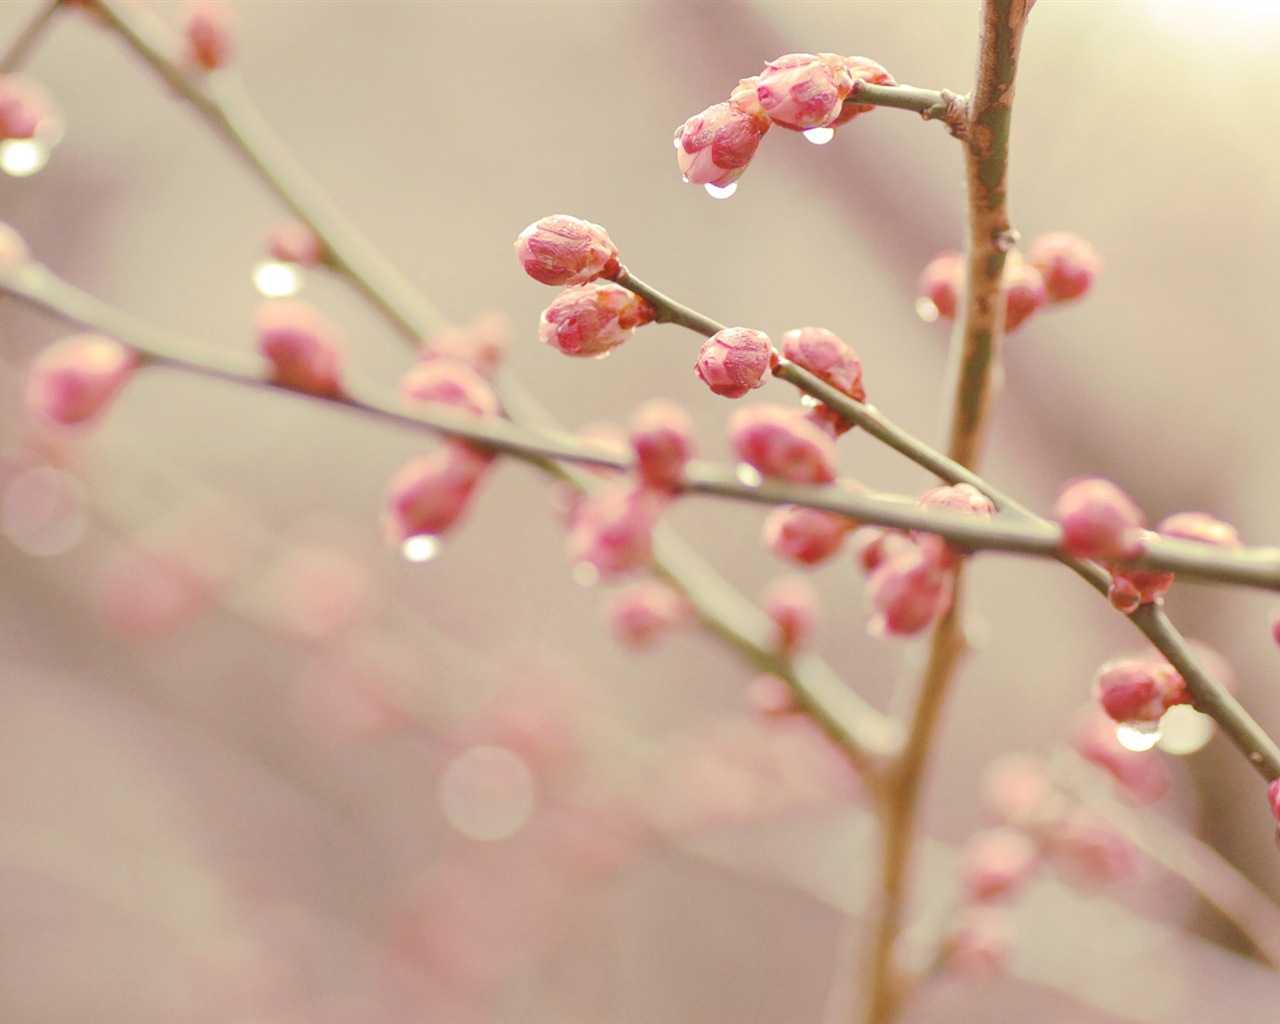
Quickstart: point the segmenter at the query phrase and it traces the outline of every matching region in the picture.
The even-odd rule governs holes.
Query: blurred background
[[[0,575],[0,1015],[10,1020],[819,1021],[834,977],[853,970],[872,847],[848,777],[806,733],[760,727],[744,710],[750,670],[710,637],[685,631],[637,653],[610,637],[599,589],[572,581],[553,490],[530,468],[501,464],[435,560],[412,564],[382,542],[379,520],[385,481],[428,441],[312,403],[155,369],[137,376],[99,429],[73,440],[37,433],[17,407],[21,365],[66,327],[6,300],[1,309]],[[255,103],[289,149],[372,242],[454,322],[497,311],[512,325],[505,368],[568,428],[625,420],[647,398],[672,397],[693,414],[704,454],[723,458],[727,411],[690,373],[699,339],[674,327],[649,326],[605,361],[570,361],[536,341],[537,316],[554,294],[519,272],[511,241],[532,220],[565,212],[605,225],[634,274],[718,320],[778,334],[806,324],[832,329],[861,354],[870,400],[911,432],[938,442],[947,328],[914,315],[915,276],[935,252],[962,244],[963,174],[958,147],[941,126],[886,109],[857,120],[824,147],[775,130],[729,200],[680,182],[670,133],[780,53],[823,51],[870,56],[906,84],[968,90],[979,10],[976,2],[722,3],[239,3],[236,64]],[[1178,510],[1210,509],[1257,545],[1280,541],[1273,271],[1280,228],[1280,7],[1270,3],[1038,2],[1026,33],[1012,138],[1011,213],[1024,238],[1067,228],[1093,241],[1107,267],[1086,301],[1036,316],[1013,336],[982,470],[995,484],[1042,510],[1069,476],[1094,472],[1120,481],[1154,520]],[[0,178],[0,214],[61,277],[152,324],[231,350],[252,351],[253,269],[282,207],[119,40],[75,10],[60,14],[24,69],[58,100],[67,131],[39,174]],[[1271,1020],[1280,982],[1187,888],[1148,864],[1132,879],[1082,895],[1048,880],[1021,907],[1011,975],[978,987],[941,979],[908,1008],[908,1020]],[[947,851],[988,822],[978,783],[993,755],[1061,747],[1102,660],[1141,649],[1140,636],[1074,577],[1049,564],[988,554],[973,563],[968,606],[980,647],[964,665],[926,787],[923,921],[936,925],[954,892]],[[1260,780],[1221,738],[1168,766],[1174,782],[1158,813],[1203,837],[1274,899],[1280,867]],[[1229,660],[1244,704],[1274,733],[1280,726],[1273,596],[1182,583],[1167,599],[1176,623]],[[810,576],[825,600],[817,647],[860,693],[885,708],[922,651],[864,634],[861,578],[846,556]],[[672,524],[748,596],[789,569],[759,546],[762,509],[691,498],[672,510]],[[414,353],[340,282],[309,273],[304,294],[343,328],[353,372],[394,385]],[[842,471],[884,491],[917,495],[933,482],[856,431],[841,440]],[[8,45],[41,4],[0,4],[0,44]],[[777,383],[746,400],[789,401]],[[153,3],[156,16],[176,25],[178,4]]]

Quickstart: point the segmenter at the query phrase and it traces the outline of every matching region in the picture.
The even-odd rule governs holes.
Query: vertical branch
[[[1007,207],[1008,144],[1017,61],[1025,19],[1034,0],[983,0],[976,80],[959,134],[964,143],[968,203],[967,282],[963,305],[953,337],[947,388],[950,400],[947,452],[953,460],[971,469],[976,466],[988,413],[999,384],[1001,343],[1004,321],[1002,279],[1006,255],[1016,238],[1010,226]],[[866,1021],[887,1024],[899,1016],[911,980],[896,959],[896,948],[907,916],[920,794],[929,756],[954,674],[966,648],[962,625],[961,590],[958,577],[953,605],[935,627],[902,752],[878,782],[875,793],[882,826],[880,890],[867,967]]]

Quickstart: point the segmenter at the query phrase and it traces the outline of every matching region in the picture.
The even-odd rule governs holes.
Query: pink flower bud
[[[326,396],[341,394],[341,338],[335,326],[316,308],[302,299],[271,299],[259,304],[254,317],[259,349],[271,364],[271,382],[299,391]]]
[[[965,265],[963,253],[955,251],[946,251],[936,256],[925,266],[917,282],[917,311],[923,320],[931,322],[939,317],[952,320],[956,315],[960,296],[965,282]]]
[[[937,539],[924,537],[880,563],[869,578],[865,599],[869,608],[868,632],[874,635],[908,636],[921,632],[947,611],[952,601],[954,577],[945,560],[946,545],[923,542]]]
[[[88,424],[102,414],[123,388],[135,368],[137,357],[133,350],[114,340],[101,335],[87,333],[66,337],[42,350],[31,363],[24,388],[24,402],[28,411],[42,421],[52,426],[65,427]]]
[[[490,383],[467,364],[456,360],[439,358],[420,361],[410,368],[400,380],[400,394],[410,405],[418,403],[446,405],[481,417],[497,416],[502,412],[499,400]]]
[[[854,79],[843,58],[833,54],[816,54],[799,53],[785,55],[768,63],[758,79],[757,96],[765,112],[774,123],[790,129],[802,131],[827,125],[841,113],[842,103],[854,87]]]
[[[270,227],[267,235],[266,244],[267,251],[273,259],[306,267],[317,266],[325,260],[325,250],[322,242],[310,227],[298,221],[280,221]]]
[[[729,421],[730,440],[737,457],[755,468],[765,477],[795,483],[829,483],[835,479],[836,454],[833,440],[818,427],[806,420],[799,411],[775,405],[763,404],[735,410]]]
[[[1280,779],[1276,779],[1271,782],[1268,787],[1268,799],[1273,816],[1280,822]]]
[[[795,575],[774,580],[761,595],[760,602],[762,608],[776,626],[779,649],[785,652],[793,652],[807,646],[816,630],[819,614],[819,600],[817,592],[807,579]]]
[[[1046,853],[1056,870],[1070,883],[1079,887],[1091,889],[1117,881],[1133,874],[1137,866],[1135,851],[1127,841],[1093,813],[1082,807],[1075,807],[1053,823],[1046,837]]]
[[[761,332],[747,328],[731,327],[720,331],[710,337],[702,346],[695,367],[695,374],[717,394],[729,398],[740,398],[750,391],[763,385],[769,372],[776,364],[777,357],[769,338]]]
[[[1017,893],[1034,874],[1039,860],[1039,848],[1023,831],[1008,826],[984,830],[974,835],[966,845],[961,856],[962,887],[968,900],[975,903],[989,903],[1010,897]]]
[[[539,330],[540,340],[571,356],[603,356],[630,337],[634,328],[652,321],[654,314],[648,304],[628,290],[611,282],[596,282],[569,288],[562,292],[542,314]]]
[[[1164,795],[1170,784],[1170,777],[1164,761],[1123,747],[1117,738],[1116,722],[1098,708],[1092,707],[1078,719],[1070,734],[1071,745],[1081,757],[1106,770],[1133,798],[1143,803],[1150,803]]]
[[[663,580],[647,579],[615,591],[607,602],[605,613],[611,632],[620,643],[632,647],[641,647],[650,643],[661,633],[690,621],[693,615],[693,610],[686,598]]]
[[[1092,245],[1079,236],[1068,232],[1051,232],[1037,237],[1030,243],[1027,253],[1027,260],[1039,269],[1043,277],[1048,301],[1052,303],[1064,302],[1083,296],[1091,287],[1094,279],[1102,269],[1103,261]]]
[[[639,407],[633,415],[630,424],[630,443],[636,458],[636,468],[645,487],[669,491],[678,490],[683,478],[684,467],[694,453],[693,420],[682,407],[668,401],[654,400]]]
[[[716,104],[687,120],[675,133],[678,165],[685,180],[695,184],[708,184],[723,187],[739,179],[754,156],[761,140],[771,123],[760,106],[754,90],[754,79],[746,79],[734,92],[729,101]]]
[[[1167,709],[1173,705],[1190,702],[1190,695],[1180,674],[1169,664],[1152,660],[1130,659],[1115,659],[1102,665],[1095,678],[1095,694],[1104,711],[1116,722],[1154,722],[1159,720]]]
[[[858,104],[851,101],[858,93],[864,84],[892,86],[897,84],[892,75],[882,66],[876,62],[864,57],[843,57],[844,66],[854,80],[850,94],[843,104],[841,111],[828,126],[834,128],[847,123],[856,117],[876,109],[874,104]]]
[[[848,533],[857,527],[856,521],[838,514],[802,506],[780,506],[770,513],[764,522],[763,537],[765,546],[778,558],[802,566],[815,566],[837,555]]]
[[[620,576],[649,564],[652,558],[652,531],[664,506],[664,500],[654,491],[619,480],[577,503],[573,508],[567,542],[570,561],[592,565],[603,578]]]
[[[1175,578],[1175,573],[1162,570],[1139,568],[1103,560],[1102,565],[1113,577],[1108,593],[1109,600],[1116,609],[1126,614],[1130,614],[1143,604],[1153,603],[1169,590]],[[1143,539],[1151,535],[1149,531],[1141,531]]]
[[[617,250],[604,228],[590,222],[567,215],[550,215],[529,226],[520,233],[515,242],[517,256],[526,274],[544,284],[558,286],[585,284],[603,277],[614,277],[620,270]]]
[[[0,139],[28,139],[38,134],[42,125],[57,121],[59,116],[52,100],[43,88],[27,78],[12,74],[2,74],[0,78]]]
[[[442,534],[455,524],[466,512],[476,486],[491,464],[491,459],[464,444],[446,444],[405,463],[389,481],[385,502],[384,533],[390,542],[399,543],[413,536]]]
[[[862,403],[866,398],[861,364],[854,350],[833,333],[822,328],[807,327],[788,331],[781,336],[782,356],[812,373],[836,389]]]
[[[915,544],[910,535],[900,531],[878,527],[864,527],[857,530],[853,537],[855,562],[866,575],[874,572],[883,562],[901,552],[907,551]]]
[[[979,905],[965,908],[957,917],[956,923],[946,940],[943,950],[943,962],[950,973],[975,983],[988,981],[1005,971],[1012,953],[1014,926],[1006,909],[988,905]]]
[[[1061,794],[1049,775],[1042,761],[1026,755],[1008,754],[989,762],[984,772],[981,789],[984,801],[1000,820],[1020,827],[1032,827],[1054,817],[1060,809],[1062,799]]]
[[[770,718],[796,714],[802,710],[792,690],[785,680],[773,674],[764,674],[754,678],[748,686],[746,699],[749,708],[758,714]]]
[[[939,486],[925,493],[917,501],[919,508],[928,510],[937,509],[951,512],[975,515],[987,519],[996,512],[994,503],[975,487],[967,483]]]
[[[1110,481],[1095,477],[1082,477],[1068,482],[1060,492],[1055,505],[1055,516],[1063,530],[1062,548],[1070,555],[1087,558],[1132,558],[1141,552],[1145,517],[1130,497]]]
[[[1028,318],[1046,304],[1047,296],[1044,282],[1040,271],[1033,265],[1024,261],[1014,253],[1006,260],[1002,285],[1005,301],[1005,330],[1012,333]]]
[[[1239,533],[1233,526],[1204,512],[1184,512],[1171,515],[1160,521],[1156,528],[1156,532],[1161,535],[1205,544],[1229,550],[1237,549],[1243,546]]]
[[[230,62],[234,50],[235,32],[235,19],[231,5],[223,0],[188,0],[184,5],[181,28],[186,42],[186,59],[189,64],[211,71],[224,67]]]

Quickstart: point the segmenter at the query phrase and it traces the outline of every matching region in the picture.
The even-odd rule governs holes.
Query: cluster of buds
[[[515,247],[520,264],[529,276],[543,284],[567,287],[542,314],[538,338],[567,355],[583,357],[602,357],[630,338],[635,328],[654,320],[654,310],[639,296],[611,281],[622,272],[616,248],[602,227],[568,215],[551,215],[531,224],[516,238]]]
[[[739,180],[754,156],[764,135],[774,125],[800,132],[825,131],[820,141],[827,141],[831,130],[874,108],[870,105],[851,102],[866,85],[896,85],[891,75],[876,62],[860,57],[847,57],[826,53],[816,54],[800,53],[785,55],[767,63],[762,74],[741,80],[726,102],[717,103],[689,119],[674,133],[678,164],[685,181],[723,190]]]
[[[1147,541],[1158,536],[1229,549],[1240,548],[1242,541],[1234,527],[1206,513],[1198,512],[1176,513],[1160,521],[1154,532],[1146,529],[1146,518],[1132,498],[1112,482],[1098,477],[1083,477],[1068,482],[1061,490],[1055,504],[1055,517],[1062,530],[1062,549],[1069,555],[1098,560],[1113,576],[1108,596],[1113,606],[1129,615],[1142,605],[1158,601],[1173,584],[1174,573],[1163,570],[1137,567],[1125,563],[1142,555]]]
[[[1003,289],[1005,305],[1005,330],[1011,333],[1042,308],[1075,300],[1088,292],[1102,267],[1102,259],[1089,242],[1070,232],[1050,232],[1033,239],[1024,254],[1014,249],[1007,257],[1003,274]],[[953,320],[957,313],[966,278],[964,256],[957,251],[947,251],[935,256],[925,267],[918,278],[916,309],[921,318],[929,322],[939,319]]]
[[[953,597],[955,575],[961,555],[937,535],[918,531],[908,534],[889,529],[865,528],[859,532],[856,560],[868,577],[866,597],[869,612],[868,629],[874,635],[909,636],[919,633],[939,618],[950,608]],[[918,503],[922,509],[939,509],[989,518],[996,510],[991,501],[970,485],[962,483],[935,488],[921,497]]]

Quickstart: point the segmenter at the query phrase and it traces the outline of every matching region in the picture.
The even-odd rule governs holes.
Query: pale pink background
[[[908,83],[964,91],[970,83],[976,3],[240,3],[243,77],[266,118],[368,236],[454,319],[497,308],[516,325],[509,366],[566,425],[617,419],[659,394],[687,403],[707,453],[719,455],[726,404],[703,391],[690,371],[697,339],[675,328],[651,327],[605,362],[569,362],[536,342],[535,320],[551,293],[522,276],[510,252],[516,232],[545,213],[569,212],[606,225],[635,273],[716,318],[777,333],[808,323],[832,328],[860,351],[873,401],[914,433],[936,439],[946,331],[912,315],[913,278],[933,252],[960,243],[962,178],[957,147],[942,129],[900,112],[876,111],[820,150],[776,131],[727,203],[679,181],[670,132],[772,56],[799,49],[867,54]],[[228,614],[214,614],[155,644],[125,643],[97,622],[86,595],[111,533],[97,525],[71,553],[42,560],[0,543],[0,1015],[12,1021],[175,1020],[192,957],[249,942],[297,953],[316,992],[352,991],[404,888],[448,839],[434,797],[440,757],[414,740],[335,750],[297,724],[291,686],[304,655]],[[1014,337],[984,468],[993,481],[1043,510],[1064,478],[1085,472],[1114,476],[1155,516],[1211,508],[1258,544],[1279,540],[1274,279],[1280,225],[1279,24],[1235,14],[1236,4],[1039,2],[1028,29],[1012,146],[1013,217],[1025,236],[1067,227],[1090,237],[1108,264],[1089,301],[1033,321]],[[176,502],[166,465],[240,498],[267,527],[287,532],[318,515],[344,521],[398,601],[461,645],[479,675],[550,648],[603,690],[626,729],[650,738],[738,711],[748,671],[711,641],[683,636],[640,658],[621,653],[598,624],[598,595],[569,581],[546,483],[523,467],[502,467],[438,563],[409,567],[378,545],[377,511],[384,480],[420,441],[307,405],[156,371],[138,380],[85,450],[99,486],[146,524]],[[63,104],[69,131],[45,172],[0,183],[0,213],[59,274],[153,323],[231,348],[250,349],[250,268],[277,205],[115,41],[68,15],[28,66]],[[498,1018],[529,1021],[817,1021],[840,948],[838,912],[867,856],[853,821],[836,814],[808,824],[723,836],[715,857],[759,861],[745,874],[674,849],[647,854],[602,891],[555,952],[509,993]],[[982,823],[975,778],[994,751],[1044,749],[1058,742],[1099,661],[1134,647],[1136,634],[1078,581],[1052,566],[989,555],[973,568],[970,605],[987,645],[967,663],[936,758],[925,810],[929,834],[954,844]],[[1190,945],[1169,950],[1172,980],[1129,976],[1100,899],[1048,894],[1050,911],[1025,915],[1034,948],[1059,965],[1057,984],[1111,1008],[1104,1012],[1024,981],[934,992],[908,1014],[911,1020],[1265,1020],[1280,993],[1276,977]],[[1280,868],[1258,779],[1222,740],[1175,769],[1171,814],[1186,819],[1275,896]],[[1280,729],[1270,595],[1181,585],[1168,601],[1177,622],[1233,660],[1243,699],[1273,731]],[[820,648],[871,699],[883,703],[912,647],[871,643],[861,630],[861,581],[844,561],[814,577],[829,600]],[[756,546],[761,511],[691,500],[673,518],[731,580],[753,594],[782,568]],[[339,284],[315,281],[306,293],[344,326],[358,371],[392,382],[411,357]],[[861,436],[843,442],[843,470],[881,489],[916,493],[928,478]],[[0,351],[13,367],[62,329],[7,302],[0,314]],[[1234,941],[1182,891],[1153,875],[1145,912]],[[432,654],[421,665],[423,685],[449,690],[454,670]],[[0,39],[9,39],[36,4],[0,4]]]

